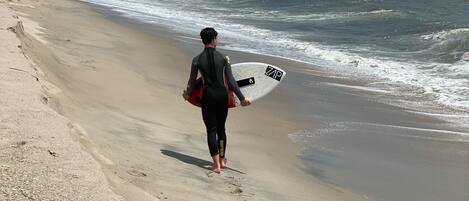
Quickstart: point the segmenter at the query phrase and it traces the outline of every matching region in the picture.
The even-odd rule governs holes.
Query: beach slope
[[[99,164],[89,154],[83,150],[77,140],[73,139],[73,129],[69,120],[57,113],[47,105],[49,92],[55,93],[52,85],[44,80],[40,70],[24,53],[22,39],[33,37],[31,34],[25,33],[21,21],[15,12],[9,8],[14,3],[0,2],[0,61],[0,182],[0,200],[81,200],[85,201],[94,200],[122,200],[121,196],[115,195],[108,184]],[[30,30],[39,29],[34,24],[28,23]]]

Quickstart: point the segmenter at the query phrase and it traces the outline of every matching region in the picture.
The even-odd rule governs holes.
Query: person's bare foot
[[[218,174],[220,174],[221,170],[221,168],[220,167],[216,168],[218,167],[212,167],[212,171],[213,171]]]
[[[226,168],[227,159],[225,158],[220,158],[220,167],[222,168]]]
[[[217,173],[220,174],[221,170],[220,160],[219,155],[216,155],[212,157],[213,161],[213,163],[212,170]]]

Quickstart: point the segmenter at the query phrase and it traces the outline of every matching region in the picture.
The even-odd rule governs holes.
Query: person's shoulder
[[[216,51],[214,51],[216,55],[223,57],[226,57],[226,55],[221,52],[217,49],[214,50]]]
[[[197,60],[204,52],[200,52],[200,53],[193,57],[193,60]]]
[[[192,62],[193,62],[197,61],[200,56],[201,55],[197,55],[192,58]]]
[[[192,62],[193,63],[197,63],[200,57],[203,53],[202,51],[201,53],[200,53],[197,55],[193,57]]]
[[[227,63],[231,63],[230,58],[228,55],[224,54],[217,50],[215,51],[219,57],[224,59]]]

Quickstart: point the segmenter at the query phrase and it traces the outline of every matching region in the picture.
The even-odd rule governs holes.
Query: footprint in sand
[[[146,173],[138,171],[139,170],[129,170],[126,172],[130,175],[138,177],[146,177],[147,175]]]
[[[233,194],[239,194],[243,193],[243,190],[240,188],[236,188],[230,192]]]

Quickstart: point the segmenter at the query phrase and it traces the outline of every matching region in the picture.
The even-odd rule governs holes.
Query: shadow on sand
[[[162,149],[161,152],[164,155],[172,157],[181,161],[188,164],[194,165],[203,169],[206,169],[210,170],[211,168],[212,162],[201,159],[191,156],[173,151],[169,150]],[[224,168],[227,170],[228,170],[241,174],[247,174],[243,172],[229,167]]]

